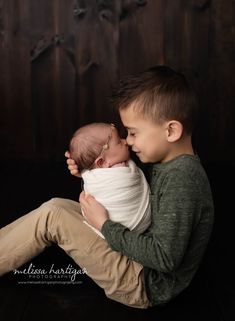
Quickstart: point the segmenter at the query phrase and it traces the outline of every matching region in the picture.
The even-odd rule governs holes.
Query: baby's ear
[[[94,164],[95,162],[95,167],[97,168],[101,168],[105,167],[104,164],[105,164],[105,160],[101,157],[99,157],[95,160]]]

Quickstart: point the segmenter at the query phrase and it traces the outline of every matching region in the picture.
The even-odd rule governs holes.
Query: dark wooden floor
[[[207,321],[234,321],[235,317],[234,262],[233,264],[234,250],[233,232],[234,228],[234,210],[230,210],[234,192],[226,186],[228,179],[232,181],[234,177],[234,167],[226,165],[211,164],[206,167],[211,182],[216,208],[216,215],[215,226],[210,244],[202,265],[191,286],[179,297],[164,307],[152,308],[148,310],[140,310],[127,307],[106,298],[102,290],[90,279],[85,274],[76,276],[76,282],[63,283],[64,279],[52,279],[58,283],[41,282],[37,279],[30,285],[28,275],[14,275],[12,271],[0,279],[0,321],[23,321],[54,320],[58,321],[95,320],[93,319],[140,321],[144,320],[170,321],[174,320]],[[80,190],[80,181],[69,175],[65,164],[60,163],[26,162],[15,163],[1,161],[0,170],[3,188],[1,193],[2,199],[0,206],[0,227],[5,225],[38,206],[43,202],[53,197],[63,197],[77,200]],[[75,268],[80,269],[63,251],[56,246],[52,246],[30,262],[37,268],[42,268],[49,270],[53,263],[55,268],[67,267],[69,264]],[[29,263],[19,269],[29,268]]]

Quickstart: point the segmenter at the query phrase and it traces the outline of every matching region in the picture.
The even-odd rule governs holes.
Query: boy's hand
[[[96,201],[94,197],[88,194],[86,194],[83,191],[80,195],[80,199],[79,199],[84,215],[85,220],[92,226],[100,231],[102,227],[105,222],[109,217],[107,210],[100,203]]]
[[[67,161],[66,161],[71,174],[74,176],[79,177],[81,177],[81,173],[78,170],[78,168],[74,160],[72,159],[70,154],[69,151],[66,151],[65,154],[66,159],[67,157]]]

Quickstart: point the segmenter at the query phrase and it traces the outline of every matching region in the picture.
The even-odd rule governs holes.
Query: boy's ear
[[[177,141],[182,137],[183,131],[183,126],[180,122],[175,120],[172,120],[167,123],[167,138],[168,142],[173,142]]]

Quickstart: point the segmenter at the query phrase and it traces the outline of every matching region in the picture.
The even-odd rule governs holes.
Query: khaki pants
[[[35,210],[23,216],[0,230],[0,275],[15,269],[27,262],[53,243],[57,243],[81,268],[85,268],[89,276],[103,289],[108,297],[129,306],[140,308],[147,308],[150,304],[147,298],[144,283],[142,266],[116,251],[111,250],[106,241],[96,234],[91,228],[84,224],[80,209],[79,203],[71,200],[55,198],[43,204]]]

